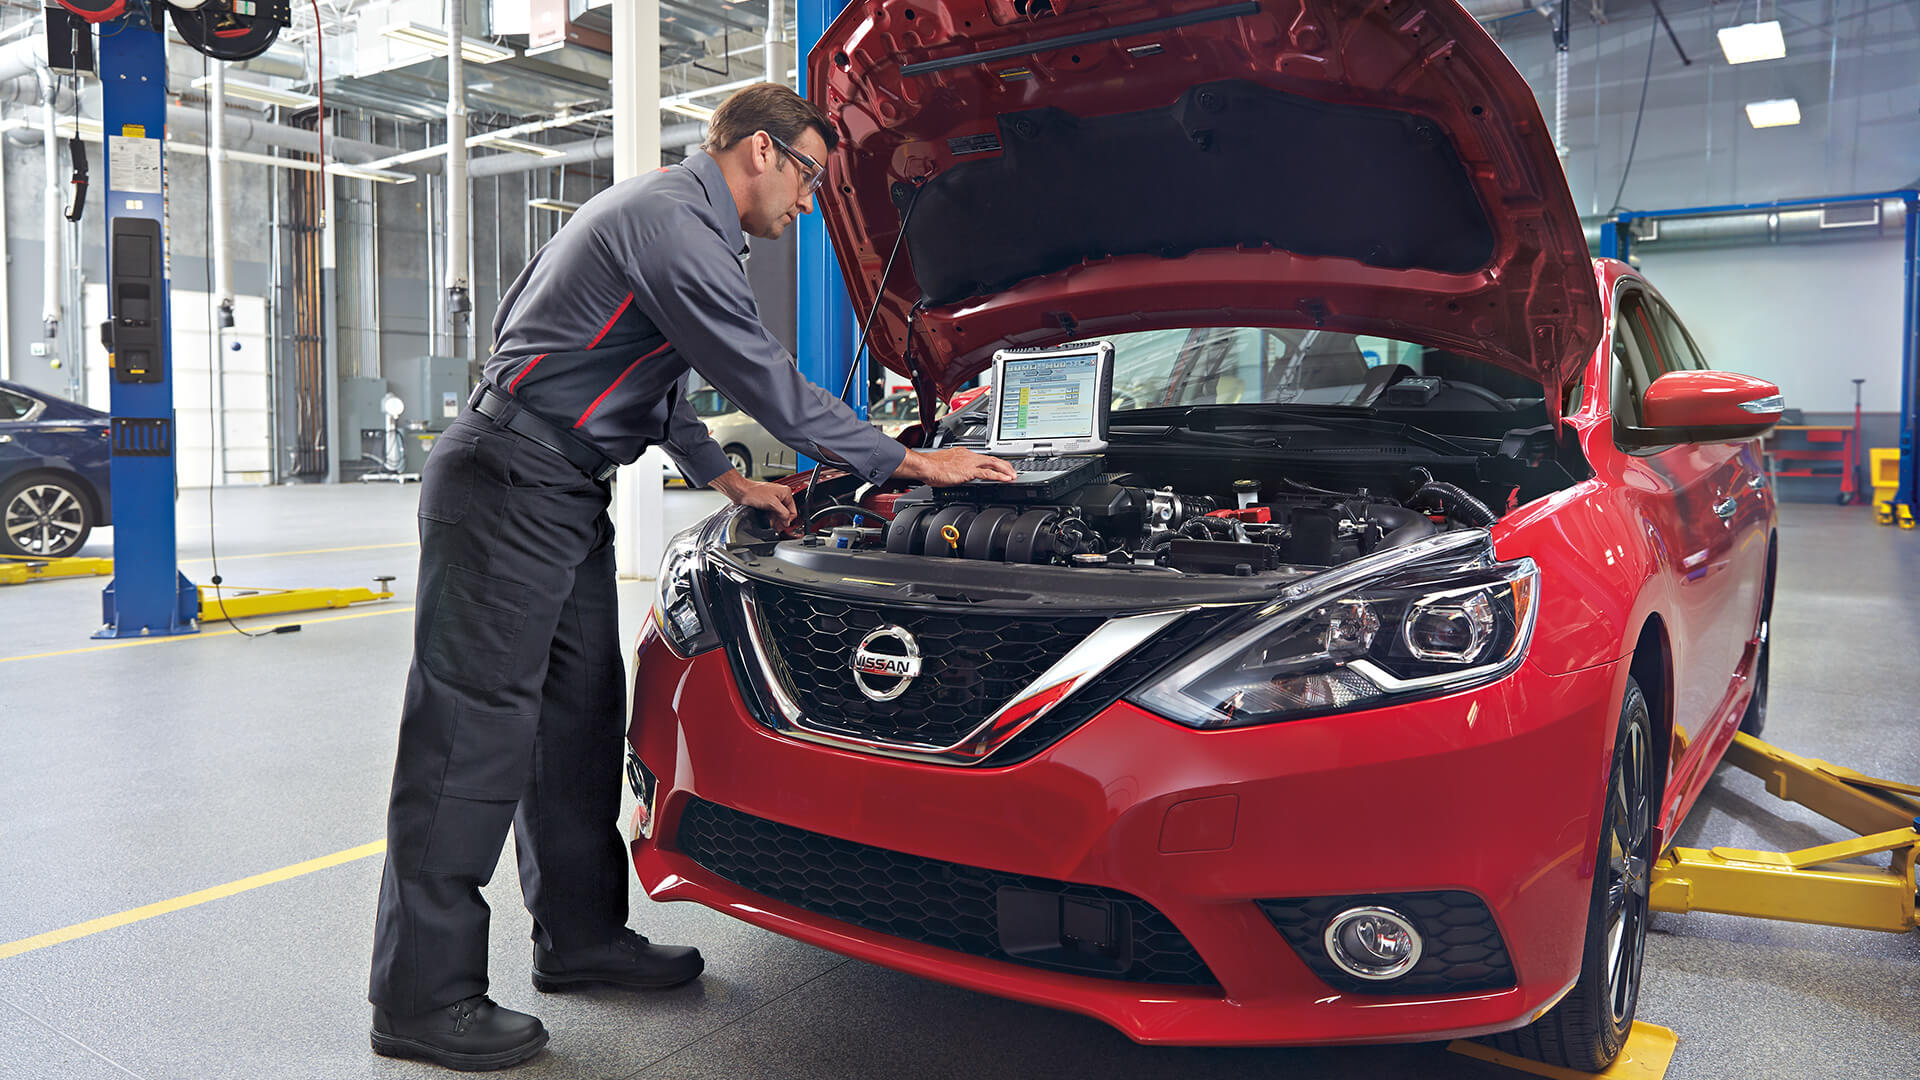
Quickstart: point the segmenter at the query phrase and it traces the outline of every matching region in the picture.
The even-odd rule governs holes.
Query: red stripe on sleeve
[[[590,350],[598,345],[610,331],[631,303],[634,297],[630,291],[596,337],[586,347]]]
[[[512,393],[522,379],[549,354],[541,354],[535,358],[516,375],[507,388],[508,393]]]
[[[643,362],[671,348],[671,342],[664,342],[661,346],[633,361],[587,408],[573,426],[577,429],[583,426],[607,397],[616,389],[625,378]]]

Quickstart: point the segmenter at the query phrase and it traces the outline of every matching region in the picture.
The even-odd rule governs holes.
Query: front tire
[[[746,447],[738,444],[729,444],[724,448],[724,452],[735,470],[745,477],[751,479],[753,475],[751,454]]]
[[[1506,1052],[1579,1072],[1601,1072],[1617,1058],[1631,1031],[1643,964],[1648,911],[1649,877],[1654,858],[1652,824],[1658,801],[1651,726],[1646,700],[1636,681],[1628,678],[1610,774],[1580,976],[1572,990],[1551,1011],[1526,1028],[1492,1037],[1493,1045]]]
[[[58,558],[72,555],[86,543],[93,525],[93,515],[88,497],[77,482],[67,477],[41,475],[16,479],[0,488],[0,554],[34,558]]]

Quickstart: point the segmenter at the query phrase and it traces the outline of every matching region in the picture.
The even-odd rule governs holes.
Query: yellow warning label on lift
[[[123,126],[121,134],[123,137],[136,138],[145,138],[146,134],[144,125],[136,124],[128,124]]]

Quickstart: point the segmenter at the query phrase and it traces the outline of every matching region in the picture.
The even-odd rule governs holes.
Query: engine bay
[[[1024,491],[1017,485],[993,483],[937,488],[922,486],[898,492],[870,492],[812,511],[801,544],[847,551],[1079,569],[1153,567],[1188,574],[1252,576],[1307,567],[1330,567],[1455,528],[1489,526],[1498,516],[1476,496],[1418,466],[1394,472],[1383,470],[1374,484],[1343,491],[1291,479],[1240,477],[1206,491],[1200,483],[1156,483],[1142,472],[1086,470],[1070,486]]]

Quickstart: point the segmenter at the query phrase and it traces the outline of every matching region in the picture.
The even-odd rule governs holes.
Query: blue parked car
[[[77,553],[95,526],[111,524],[109,415],[13,382],[0,381],[0,556],[59,557]]]

